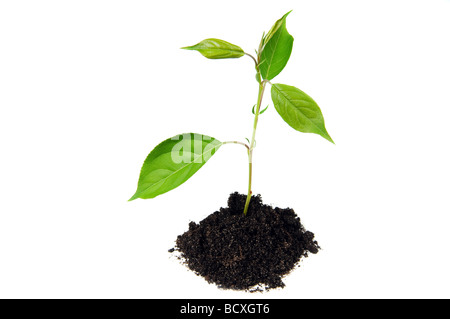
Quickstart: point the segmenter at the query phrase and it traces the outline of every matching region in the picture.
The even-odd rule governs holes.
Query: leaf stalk
[[[222,142],[222,144],[238,144],[244,146],[247,150],[248,152],[250,149],[249,145],[246,144],[238,141],[225,141],[227,142]]]
[[[244,52],[244,54],[248,56],[254,61],[255,65],[256,68],[258,65],[258,63],[255,57],[252,55],[248,53]]]

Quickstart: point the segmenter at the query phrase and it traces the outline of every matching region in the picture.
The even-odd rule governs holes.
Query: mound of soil
[[[228,208],[223,208],[207,217],[198,224],[194,222],[190,222],[188,231],[177,237],[176,246],[168,252],[179,251],[184,262],[195,273],[204,277],[208,282],[217,284],[220,288],[254,291],[285,286],[281,278],[290,272],[298,263],[302,257],[307,257],[309,252],[316,254],[320,248],[314,238],[314,233],[305,230],[295,212],[289,208],[285,209],[275,208],[263,204],[260,195],[252,197],[247,216],[242,214],[247,195],[232,193],[228,200]]]

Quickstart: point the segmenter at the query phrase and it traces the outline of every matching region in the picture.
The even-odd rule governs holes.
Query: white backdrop
[[[450,297],[449,204],[450,30],[450,2],[445,0],[309,1],[89,1],[1,1],[0,6],[0,195],[0,298],[351,298]],[[231,191],[246,192],[247,172],[246,153],[240,145],[226,145],[190,180],[175,190],[154,199],[126,202],[135,190],[140,167],[147,154],[159,142],[178,133],[195,132],[210,135],[222,140],[243,140],[251,135],[252,121],[251,108],[256,101],[257,89],[252,61],[246,57],[235,60],[208,61],[198,53],[178,49],[209,37],[222,38],[254,53],[262,33],[291,8],[286,27],[295,38],[293,52],[286,69],[271,82],[297,86],[314,98],[321,108],[335,146],[318,136],[296,132],[284,123],[272,106],[260,118],[254,155],[254,191],[261,194],[266,203],[295,209],[308,229],[314,232],[323,250],[309,258],[285,280],[287,288],[262,294],[219,290],[183,267],[167,251],[191,220],[199,221],[225,204]],[[269,94],[265,94],[264,105],[271,104]]]

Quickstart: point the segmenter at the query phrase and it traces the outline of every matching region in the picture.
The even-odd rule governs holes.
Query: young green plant
[[[182,184],[198,171],[221,146],[227,144],[239,144],[245,146],[248,156],[248,189],[246,202],[242,214],[247,215],[252,193],[253,151],[255,147],[256,131],[259,117],[267,108],[261,110],[264,93],[267,85],[271,84],[271,96],[275,109],[286,123],[299,132],[318,134],[330,142],[334,143],[325,127],[323,115],[319,107],[311,97],[296,87],[283,84],[273,84],[269,82],[278,75],[285,67],[290,57],[293,45],[293,38],[286,29],[286,19],[290,12],[288,12],[272,26],[268,33],[263,35],[256,53],[256,57],[244,51],[241,47],[222,40],[212,38],[206,39],[193,46],[183,47],[182,49],[199,51],[204,57],[211,59],[229,59],[247,56],[253,60],[256,72],[256,79],[258,83],[257,103],[252,109],[254,117],[251,140],[247,140],[249,144],[236,141],[222,142],[206,135],[191,133],[177,135],[162,142],[152,150],[144,162],[140,174],[137,190],[130,200],[154,198],[175,188]]]

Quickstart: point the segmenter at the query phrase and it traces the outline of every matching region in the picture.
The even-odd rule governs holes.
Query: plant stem
[[[249,147],[247,144],[237,141],[225,141],[227,142],[222,142],[222,144],[238,144],[243,146],[246,147],[246,148],[248,152],[250,148]]]
[[[258,65],[258,63],[254,56],[248,53],[244,52],[244,54],[248,56],[253,60],[255,64],[255,69]]]
[[[255,144],[255,138],[258,119],[260,113],[260,109],[265,88],[267,81],[265,80],[259,83],[259,88],[257,104],[254,121],[253,128],[252,138],[250,143],[250,147],[248,151],[249,167],[249,173],[248,192],[244,208],[244,215],[246,215],[248,210],[252,194],[252,167],[253,155],[253,151]]]

